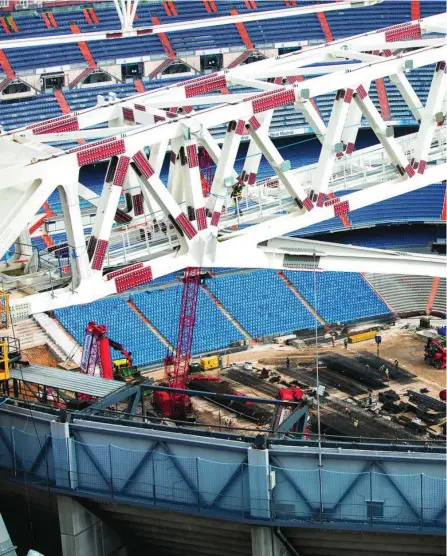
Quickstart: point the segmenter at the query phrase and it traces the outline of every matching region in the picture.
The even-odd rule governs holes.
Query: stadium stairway
[[[158,339],[170,350],[175,351],[174,347],[170,343],[159,331],[147,318],[139,309],[131,299],[125,301],[130,308],[130,309],[136,313],[136,314]]]
[[[440,281],[440,277],[434,277],[433,279],[431,288],[429,296],[426,307],[426,312],[428,315],[432,311],[434,303],[437,293]]]
[[[203,290],[206,294],[214,303],[217,307],[225,316],[240,332],[248,341],[254,342],[253,338],[249,334],[243,327],[229,312],[222,304],[217,298],[208,288],[205,283],[201,285]]]
[[[301,294],[299,291],[285,275],[282,271],[278,272],[278,276],[283,280],[286,285],[303,304],[314,316],[325,328],[325,329],[330,330],[330,326],[328,324],[317,312],[307,301]]]

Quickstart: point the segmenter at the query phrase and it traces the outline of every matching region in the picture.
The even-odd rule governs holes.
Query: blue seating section
[[[57,9],[52,11],[58,24],[57,28],[46,29],[40,11],[35,12],[13,13],[20,32],[6,34],[0,29],[0,36],[9,40],[20,37],[57,35],[70,32],[70,23],[76,23],[83,32],[119,29],[119,22],[115,8],[107,7],[94,7],[99,20],[99,24],[88,24],[80,8],[75,7],[69,10]],[[411,19],[410,1],[389,1],[370,7],[350,9],[346,11],[328,12],[326,16],[334,38],[341,38],[404,22]],[[250,22],[244,24],[256,48],[272,47],[279,42],[304,41],[325,42],[325,36],[315,13],[300,16]],[[151,16],[156,14],[162,23],[194,19],[207,19],[228,14],[230,9],[236,7],[240,13],[255,12],[286,8],[285,3],[258,0],[256,10],[247,10],[243,2],[218,2],[218,12],[207,13],[202,3],[193,1],[177,2],[178,17],[167,17],[160,3],[139,5],[136,27],[152,25]],[[19,71],[70,64],[86,64],[77,44],[32,47],[8,50],[8,56],[14,69]],[[234,46],[243,47],[243,42],[235,26],[228,25],[211,28],[183,30],[168,34],[172,46],[177,53],[185,55],[199,49],[216,49]],[[109,60],[165,54],[158,36],[154,34],[122,39],[89,42],[89,47],[97,63]],[[421,2],[421,17],[432,15],[445,11],[442,2]]]
[[[207,281],[207,285],[232,316],[254,337],[288,333],[294,330],[314,327],[314,317],[273,270],[259,270],[241,274],[221,275]],[[132,352],[136,365],[147,365],[161,361],[167,349],[130,308],[122,298],[109,298],[84,306],[76,306],[55,311],[57,318],[66,329],[79,343],[83,343],[85,326],[90,320],[107,325],[110,337]],[[328,322],[348,322],[358,319],[388,314],[389,310],[359,274],[326,272],[317,274],[317,308],[320,315]],[[201,288],[199,294],[192,352],[198,354],[226,348],[232,341],[244,339],[238,329],[231,323]],[[175,285],[161,289],[132,294],[131,299],[143,314],[172,344],[176,345],[182,292],[182,285]],[[287,276],[312,306],[314,305],[313,272],[286,272]]]
[[[287,277],[306,299],[329,324],[339,322],[344,323],[358,319],[386,314],[390,312],[386,305],[381,301],[363,278],[358,273],[328,272],[316,273],[316,304],[314,290],[314,272],[285,272]]]
[[[273,334],[280,334],[287,333],[296,329],[304,329],[313,326],[314,317],[273,270],[262,270],[245,274],[228,276],[224,278],[219,278],[208,282],[209,288],[229,312],[244,328],[251,335],[255,337]]]
[[[215,304],[203,291],[199,290],[197,310],[192,349],[193,354],[202,353],[229,346],[232,341],[244,339],[239,331],[224,315]],[[139,309],[172,344],[176,346],[182,293],[182,285],[177,285],[169,288],[141,293],[133,295],[132,299]]]
[[[166,348],[137,315],[134,311],[133,312],[122,298],[109,298],[88,305],[76,306],[55,311],[57,318],[70,334],[82,345],[84,340],[85,328],[89,321],[94,321],[100,324],[107,324],[110,338],[122,344],[127,350],[131,352],[136,365],[148,365],[161,360],[165,356]]]
[[[7,101],[0,101],[0,124],[4,126],[5,130],[23,127],[39,121],[61,116],[61,112],[58,104],[53,94],[45,93],[23,100]]]

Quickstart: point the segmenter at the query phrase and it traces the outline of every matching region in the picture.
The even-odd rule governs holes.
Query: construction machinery
[[[201,268],[188,267],[185,272],[183,280],[183,288],[178,333],[175,354],[170,350],[164,360],[165,376],[168,386],[178,389],[186,389],[190,380],[220,381],[219,377],[189,377],[188,373],[191,360],[191,353],[197,306],[199,288],[201,276]],[[191,406],[190,399],[186,394],[161,391],[156,391],[153,400],[155,408],[161,411],[164,417],[180,420],[187,420],[191,418]]]
[[[433,366],[438,369],[442,369],[446,368],[446,350],[444,346],[442,346],[440,342],[434,339],[429,338],[425,346],[424,351],[424,359],[426,363]]]
[[[20,342],[17,338],[4,336],[6,337],[0,337],[0,381],[4,381],[9,379],[9,370],[19,362],[21,358],[20,346]]]
[[[133,366],[132,355],[119,343],[107,337],[107,327],[104,325],[99,325],[92,321],[87,324],[81,361],[81,370],[86,373],[93,376],[97,375],[109,379],[134,377],[138,372],[137,367]],[[118,360],[112,361],[111,354],[111,348],[122,353],[123,358]]]
[[[290,402],[290,405],[279,405],[275,407],[275,411],[271,427],[274,435],[282,437],[285,434],[295,433],[293,435],[302,434],[307,435],[307,427],[309,406],[313,405],[313,398],[307,395],[302,389],[294,386],[280,388],[276,399],[286,402]]]

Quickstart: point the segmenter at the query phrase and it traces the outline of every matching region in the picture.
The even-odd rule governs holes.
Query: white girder
[[[217,73],[108,103],[1,135],[0,160],[0,193],[4,218],[0,223],[0,257],[35,218],[36,213],[55,188],[62,190],[64,226],[67,231],[72,282],[67,287],[13,301],[13,305],[27,303],[29,313],[92,301],[136,286],[187,266],[261,268],[292,268],[309,271],[304,253],[295,259],[298,247],[317,253],[318,270],[371,271],[439,276],[444,259],[321,244],[273,240],[280,236],[443,180],[447,171],[445,126],[440,125],[439,107],[444,93],[446,46],[421,35],[422,44],[415,48],[413,39],[405,40],[405,32],[412,37],[431,27],[431,18],[358,36]],[[274,107],[289,105],[302,112],[322,143],[319,164],[293,169],[267,135]],[[370,81],[396,75],[410,109],[421,119],[419,131],[396,139],[367,94]],[[407,71],[432,64],[438,64],[426,109],[416,105],[415,94],[408,88]],[[111,159],[100,199],[78,181],[80,166]],[[203,196],[197,151],[204,146],[217,166],[209,197]],[[113,126],[96,131],[102,139],[65,152],[38,142],[92,138],[90,126],[103,123]],[[354,151],[354,143],[363,115],[379,139],[378,145]],[[87,247],[83,233],[79,197],[91,200],[96,213]],[[313,103],[319,95],[337,92],[327,128]],[[353,52],[375,49],[385,43],[387,56],[358,56],[367,61],[344,65],[333,61],[351,61]],[[248,134],[250,142],[241,176],[233,170],[241,139]],[[267,180],[255,180],[262,152],[272,167],[272,177]],[[221,148],[209,129],[224,123],[228,128]],[[160,178],[161,165],[170,144],[170,164],[167,184]],[[319,75],[297,80],[308,65],[317,63]],[[129,194],[133,204],[127,214],[119,203],[121,191]],[[231,94],[231,87],[245,83],[259,92]],[[270,77],[284,77],[284,85],[261,80]],[[241,195],[234,196],[234,185],[243,184]],[[425,158],[422,172],[416,164],[422,153]],[[230,87],[230,94],[208,94]],[[336,193],[343,190],[348,193],[339,199]],[[120,267],[120,273],[109,272]]]
[[[82,33],[82,35],[58,35],[42,37],[35,37],[20,39],[0,41],[0,50],[23,47],[36,47],[44,45],[53,45],[73,43],[81,40],[86,42],[96,40],[114,40],[141,35],[164,33],[170,33],[193,29],[202,29],[255,21],[292,17],[312,13],[344,10],[358,7],[371,6],[384,0],[344,0],[336,2],[295,7],[278,10],[261,11],[252,13],[242,13],[195,20],[189,20],[171,23],[165,23],[157,25],[133,28],[133,23],[136,10],[139,0],[113,0],[121,23],[121,29],[113,29]]]

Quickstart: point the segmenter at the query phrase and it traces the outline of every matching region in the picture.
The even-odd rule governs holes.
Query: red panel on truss
[[[125,150],[125,144],[124,140],[113,140],[105,144],[102,142],[99,144],[95,144],[92,146],[86,146],[85,150],[78,152],[77,157],[79,166],[83,166],[109,158],[116,155],[124,154]]]
[[[117,292],[120,293],[152,281],[153,280],[151,267],[147,267],[134,270],[136,271],[132,270],[120,276],[116,277],[115,282]]]
[[[93,257],[92,268],[96,270],[101,270],[103,265],[104,260],[107,252],[108,246],[108,241],[101,239],[97,241],[95,252]]]
[[[116,170],[114,174],[113,181],[113,185],[117,186],[122,187],[128,171],[130,160],[130,158],[126,156],[121,156],[119,159]]]
[[[145,155],[141,152],[137,152],[133,157],[133,159],[138,169],[141,173],[146,179],[150,179],[155,173],[155,171],[148,161]]]
[[[107,274],[106,278],[109,280],[136,270],[142,268],[143,268],[143,263],[136,263],[136,264],[128,266],[124,268],[113,271]]]

